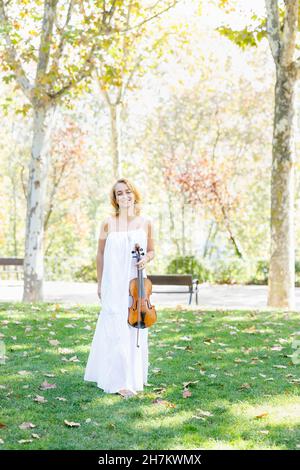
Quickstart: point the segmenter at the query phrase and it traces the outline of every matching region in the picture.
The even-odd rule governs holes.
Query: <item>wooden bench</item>
[[[19,279],[20,270],[18,268],[20,265],[23,269],[24,258],[0,258],[0,263],[1,271],[10,274],[12,273],[17,275],[17,279]],[[8,269],[12,266],[15,269]],[[2,277],[1,274],[0,272],[0,277]]]
[[[193,279],[192,275],[170,274],[166,275],[147,275],[147,278],[149,278],[153,285],[157,285],[180,286],[186,286],[189,288],[185,291],[181,290],[177,290],[163,291],[152,290],[152,292],[157,293],[167,293],[169,294],[174,293],[182,293],[186,292],[189,293],[189,304],[191,304],[193,294],[195,294],[196,305],[198,305],[198,287],[199,283],[198,279]]]

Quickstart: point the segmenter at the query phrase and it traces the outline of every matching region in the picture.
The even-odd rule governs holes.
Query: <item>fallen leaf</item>
[[[246,389],[250,389],[251,387],[251,385],[247,383],[242,384],[239,388],[239,389],[243,390]]]
[[[76,357],[78,356],[72,356],[72,357],[68,359],[68,358],[63,357],[62,360],[62,361],[71,362],[80,362],[80,360]]]
[[[45,403],[49,400],[46,400],[44,396],[36,395],[36,398],[35,396],[34,401],[38,402],[39,403]]]
[[[74,353],[74,349],[68,348],[58,348],[58,352],[61,354],[70,354]]]
[[[29,375],[31,374],[31,372],[26,370],[22,370],[18,371],[18,374],[22,376]]]
[[[184,389],[184,390],[182,394],[183,398],[187,398],[192,396],[192,394],[188,389]]]
[[[163,405],[170,408],[175,408],[176,406],[176,405],[160,398],[157,398],[151,403]]]
[[[49,342],[52,346],[58,346],[60,343],[58,340],[54,339],[50,339]]]
[[[253,334],[253,333],[257,333],[257,330],[255,326],[252,326],[243,330],[242,331],[246,333]]]
[[[260,413],[261,414],[255,416],[255,419],[260,419],[264,417],[268,416],[269,413],[267,412],[264,412]]]
[[[46,380],[40,385],[39,389],[44,390],[46,390],[56,388],[56,384],[52,384],[48,383]]]
[[[192,341],[192,337],[188,336],[184,336],[179,338],[182,340],[185,341]]]
[[[192,416],[194,417],[192,418],[200,419],[204,421],[206,421],[206,417],[211,417],[214,415],[211,412],[202,410],[203,409],[197,409],[197,414]]]
[[[69,427],[79,427],[80,425],[80,423],[72,422],[66,421],[68,420],[64,420],[64,423]]]
[[[20,426],[19,424],[19,428],[22,429],[27,429],[34,428],[37,426],[35,425],[30,422],[23,422]]]
[[[186,382],[183,382],[183,386],[184,388],[188,388],[188,386],[192,384],[192,385],[197,383],[200,381],[198,380],[194,381]]]
[[[202,341],[206,344],[210,344],[216,342],[211,338],[206,338]]]

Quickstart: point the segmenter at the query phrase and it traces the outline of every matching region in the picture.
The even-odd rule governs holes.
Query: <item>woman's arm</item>
[[[147,262],[151,261],[155,256],[154,243],[154,231],[152,219],[151,221],[149,218],[148,223],[148,228],[147,247],[147,252],[145,257]]]
[[[104,249],[108,232],[108,225],[107,220],[104,220],[101,224],[100,232],[98,242],[98,247],[96,261],[97,276],[98,286],[98,296],[100,297],[101,286],[103,270]]]

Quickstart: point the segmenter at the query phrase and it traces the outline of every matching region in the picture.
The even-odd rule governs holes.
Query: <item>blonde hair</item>
[[[114,216],[118,216],[120,211],[119,206],[117,202],[115,190],[117,184],[120,183],[125,183],[129,189],[133,192],[134,196],[134,211],[135,215],[140,215],[141,209],[140,205],[141,203],[142,198],[141,194],[134,184],[131,182],[126,178],[119,178],[114,184],[111,189],[110,194],[110,200],[113,207],[115,211],[114,212]]]

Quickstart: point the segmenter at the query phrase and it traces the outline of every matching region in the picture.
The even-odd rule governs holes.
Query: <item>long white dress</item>
[[[137,329],[128,324],[128,308],[131,304],[131,298],[129,294],[129,283],[131,279],[137,277],[136,259],[131,252],[134,248],[135,243],[139,243],[145,254],[147,249],[147,234],[143,228],[127,231],[113,231],[108,234],[105,244],[103,270],[101,288],[101,298],[102,308],[99,313],[95,330],[84,375],[84,381],[97,382],[97,386],[107,393],[115,393],[122,389],[128,389],[136,392],[143,390],[143,385],[147,383],[148,375],[148,328],[139,330],[139,349],[137,345]],[[142,276],[147,277],[144,267]]]

